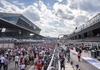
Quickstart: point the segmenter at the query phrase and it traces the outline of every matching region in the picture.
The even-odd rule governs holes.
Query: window
[[[21,19],[19,19],[17,23],[18,25],[26,28],[32,30],[34,30],[33,26],[31,26],[26,22]]]
[[[13,23],[11,24],[16,24],[18,20],[19,17],[15,16],[4,16],[0,18],[4,19],[7,20],[7,21]]]

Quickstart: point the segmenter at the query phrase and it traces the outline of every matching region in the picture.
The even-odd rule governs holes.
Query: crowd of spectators
[[[15,62],[15,68],[19,68],[21,70],[26,70],[28,64],[29,65],[34,65],[34,68],[40,70],[46,70],[50,62],[52,55],[53,52],[56,44],[55,42],[50,42],[52,43],[47,43],[43,44],[45,43],[35,44],[18,44],[16,45],[12,48],[6,48],[6,50],[0,49],[0,51],[3,51],[1,52],[0,53],[0,70],[8,70],[9,64],[12,60],[13,61]]]

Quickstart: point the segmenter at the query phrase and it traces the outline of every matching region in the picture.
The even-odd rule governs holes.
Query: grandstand
[[[11,38],[22,39],[29,39],[30,38],[35,39],[39,39],[43,37],[44,36],[39,35],[39,34],[41,30],[41,29],[31,22],[31,21],[21,14],[9,13],[0,13],[0,37],[6,37],[7,39],[7,37]]]
[[[100,41],[100,13],[98,14],[92,18],[88,21],[86,21],[88,22],[79,27],[77,27],[73,33],[66,37],[67,40],[72,40],[70,41],[74,40],[77,41],[75,40],[80,41],[86,41],[84,42],[88,41],[92,41],[96,42]]]

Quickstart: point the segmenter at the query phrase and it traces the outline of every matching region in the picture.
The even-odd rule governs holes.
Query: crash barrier
[[[54,52],[53,52],[51,60],[48,66],[47,70],[60,70],[60,64],[59,55],[59,51],[58,47],[55,47]]]
[[[54,48],[54,52],[53,52],[51,60],[48,66],[47,70],[51,70],[51,68],[54,58],[55,49]]]

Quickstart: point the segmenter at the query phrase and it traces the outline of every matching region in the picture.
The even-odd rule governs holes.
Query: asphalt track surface
[[[8,65],[8,70],[20,70],[20,66],[15,68],[15,62],[14,61],[10,61],[10,63]],[[26,70],[29,70],[31,66],[32,65],[27,65]],[[3,66],[1,70],[5,70],[3,68]],[[34,68],[34,70],[35,70],[35,69]]]
[[[92,65],[85,61],[86,60],[81,59],[81,61],[79,62],[76,54],[71,53],[71,58],[74,64],[74,66],[77,64],[79,64],[80,70],[100,70],[96,68]]]

